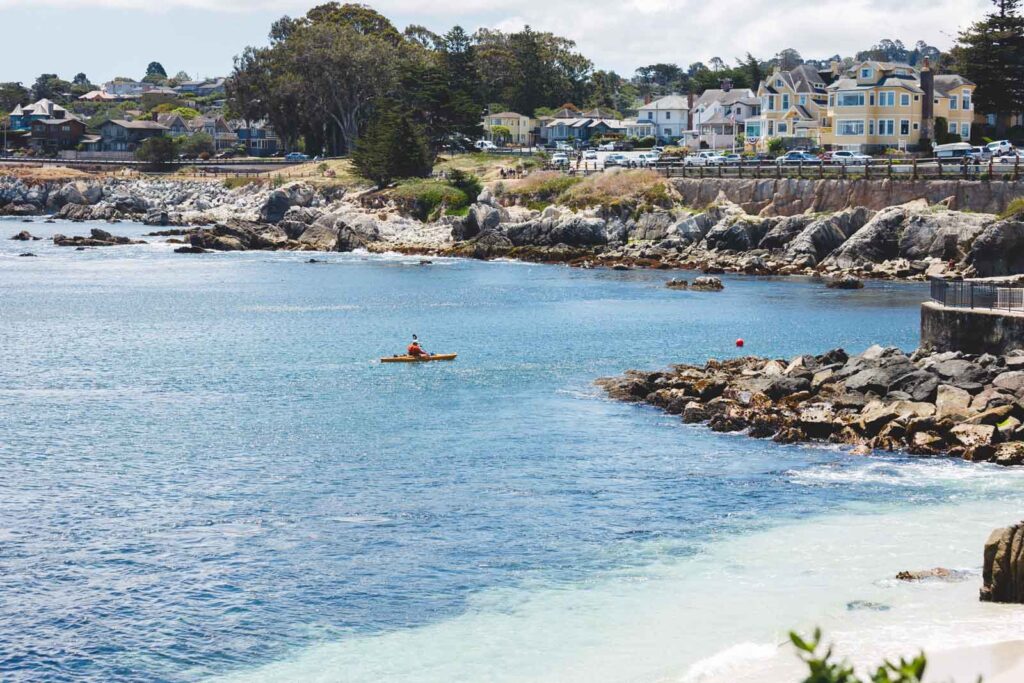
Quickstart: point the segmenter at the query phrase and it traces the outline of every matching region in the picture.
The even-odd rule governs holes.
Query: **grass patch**
[[[672,198],[665,178],[655,171],[647,169],[616,169],[592,175],[568,188],[559,197],[559,203],[574,208],[584,208],[598,206],[612,208],[627,207],[641,210],[655,206],[667,206],[672,202]]]
[[[1024,197],[1017,197],[1011,201],[1003,212],[998,216],[1002,219],[1007,219],[1020,216],[1024,213]]]
[[[235,177],[227,177],[222,180],[223,184],[227,189],[232,190],[254,184],[262,184],[262,181],[250,177],[239,176]]]
[[[583,182],[582,177],[569,176],[557,171],[537,171],[518,181],[508,181],[502,185],[499,192],[504,196],[523,200],[527,204],[540,202],[552,203],[574,186]]]
[[[541,159],[535,156],[498,155],[483,153],[467,153],[448,156],[439,156],[435,165],[435,172],[447,172],[453,170],[461,171],[475,175],[485,182],[500,180],[500,172],[502,168],[509,170],[520,168],[527,171],[540,167],[542,163]]]
[[[449,214],[459,211],[468,210],[470,199],[467,193],[443,180],[431,179],[410,179],[401,182],[394,188],[388,191],[389,195],[401,208],[402,212],[424,221],[433,221],[440,217],[442,208]]]

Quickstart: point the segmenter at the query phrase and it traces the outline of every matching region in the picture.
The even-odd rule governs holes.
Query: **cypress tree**
[[[1006,118],[1010,115],[1024,111],[1024,19],[1019,14],[1020,0],[993,0],[995,10],[959,34],[954,53],[958,72],[976,84],[974,99],[977,109],[997,116],[997,128],[1000,135],[1005,133]]]
[[[430,176],[433,164],[433,155],[422,131],[413,123],[408,115],[389,103],[379,107],[366,131],[360,138],[352,155],[352,161],[360,175],[375,182],[378,187],[385,187],[395,179]]]

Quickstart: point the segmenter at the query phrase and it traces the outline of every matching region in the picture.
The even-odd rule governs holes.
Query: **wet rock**
[[[688,289],[689,285],[688,281],[684,279],[678,278],[674,278],[669,280],[665,283],[666,288],[683,290]]]
[[[984,545],[983,562],[983,586],[980,592],[980,599],[987,602],[1008,603],[1024,603],[1024,522],[1010,527],[997,529],[993,531]]]
[[[968,572],[940,567],[937,567],[932,569],[903,571],[899,572],[895,578],[901,581],[918,581],[933,580],[947,582],[956,582],[965,580],[971,577]]]
[[[720,291],[724,289],[724,286],[720,278],[709,276],[701,276],[694,279],[690,285],[690,289],[700,291]]]
[[[30,232],[26,230],[23,230],[18,233],[10,238],[10,240],[19,241],[29,241],[41,239],[30,234]]]
[[[861,289],[864,287],[864,283],[860,280],[850,275],[845,275],[837,277],[831,278],[826,281],[826,287],[830,289],[843,289],[850,290]]]

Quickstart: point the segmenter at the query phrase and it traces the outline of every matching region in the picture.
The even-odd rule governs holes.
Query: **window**
[[[864,94],[860,92],[846,92],[842,93],[839,93],[838,102],[838,107],[858,107],[864,105]]]
[[[666,120],[671,120],[671,112],[667,111],[665,117]]]
[[[770,111],[774,110],[775,106],[775,96],[769,96],[767,97],[768,109]]]
[[[768,135],[770,136],[774,134],[774,122],[770,120],[768,122]]]
[[[750,138],[755,137],[760,137],[761,133],[761,125],[759,121],[748,121],[746,124],[746,137]]]
[[[840,120],[837,125],[836,134],[842,136],[859,136],[864,134],[864,120]]]
[[[875,131],[875,124],[874,120],[869,120],[868,123],[868,135],[874,135]]]
[[[878,135],[890,137],[895,135],[894,120],[887,120],[883,119],[878,121]]]
[[[900,107],[906,107],[910,105],[910,95],[905,93],[900,95]]]
[[[886,107],[895,107],[895,91],[884,91],[879,94],[879,106]]]
[[[957,134],[958,130],[957,123],[955,122],[950,122],[949,125],[949,133],[952,134]]]
[[[671,128],[665,128],[664,131],[664,135],[669,136],[673,135],[672,134],[672,132]]]
[[[915,122],[913,125],[913,130],[917,131],[918,129],[919,131],[919,123]]]
[[[782,110],[788,110],[790,105],[790,100],[788,94],[782,94]]]
[[[901,119],[900,124],[900,135],[909,135],[910,129],[910,121],[906,119]]]
[[[802,107],[807,105],[807,96],[805,95],[800,95],[799,98],[799,103]]]
[[[869,105],[874,106],[875,104],[875,95],[876,94],[872,93],[869,96]]]
[[[64,132],[70,132],[71,128],[70,125],[62,125],[61,129],[63,133]]]
[[[860,71],[860,79],[870,79],[872,76],[873,70],[870,68],[862,68]]]
[[[788,124],[784,122],[779,122],[777,127],[777,131],[779,134],[786,133],[788,129]]]
[[[970,123],[961,123],[961,138],[964,140],[970,140]]]
[[[653,120],[653,112],[649,111],[648,110],[647,115],[648,120]]]
[[[966,111],[971,109],[971,96],[970,91],[964,89],[962,96],[962,109]]]
[[[776,87],[780,88],[784,86],[783,82],[781,78],[777,78],[779,79],[776,79]]]
[[[957,109],[958,99],[955,95],[954,97],[950,98],[949,109],[951,110],[955,110]]]
[[[830,107],[834,107],[835,105],[835,95],[830,93],[828,97],[828,106]]]

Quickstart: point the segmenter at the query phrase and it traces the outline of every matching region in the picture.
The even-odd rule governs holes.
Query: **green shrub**
[[[767,147],[768,152],[773,155],[781,155],[785,150],[785,143],[781,138],[773,137],[768,140]]]
[[[524,179],[513,184],[511,183],[502,188],[503,196],[507,196],[522,199],[526,202],[552,202],[570,188],[583,181],[581,177],[569,176],[557,171],[539,171],[530,174]]]
[[[235,189],[257,183],[262,182],[251,178],[239,176],[234,177],[226,177],[223,181],[223,185],[228,189]]]
[[[845,661],[834,662],[831,646],[825,648],[824,652],[819,654],[821,643],[821,630],[816,629],[812,638],[806,641],[794,632],[790,632],[790,640],[796,648],[798,655],[807,666],[809,675],[802,683],[921,683],[926,667],[926,656],[922,653],[909,661],[902,658],[895,664],[887,660],[866,680],[857,676],[852,666]]]
[[[470,205],[470,199],[465,192],[445,181],[433,179],[409,179],[401,182],[390,191],[390,196],[409,214],[420,220],[437,220],[443,207],[449,212],[458,211]]]
[[[1000,214],[1000,218],[1007,219],[1017,217],[1024,215],[1024,197],[1017,197],[1010,202],[1004,211]]]
[[[458,169],[452,169],[448,174],[448,183],[454,187],[464,192],[471,201],[475,201],[482,191],[482,185],[479,179],[474,175]]]
[[[178,153],[178,146],[176,141],[170,137],[161,135],[144,140],[139,146],[135,153],[136,158],[141,161],[147,162],[153,166],[158,168],[163,166],[177,157]]]

